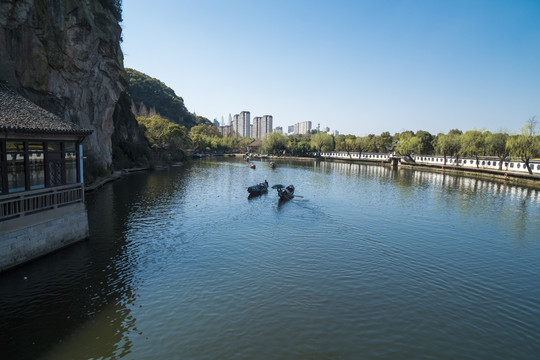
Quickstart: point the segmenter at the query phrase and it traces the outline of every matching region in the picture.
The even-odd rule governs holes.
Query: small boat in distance
[[[293,198],[294,198],[294,193],[295,189],[293,185],[290,185],[286,187],[280,184],[277,184],[271,187],[274,189],[277,189],[278,195],[281,201],[282,200],[289,200]]]
[[[250,165],[250,168],[255,169],[256,167],[257,166],[253,163],[250,163],[249,167]]]
[[[247,190],[250,195],[250,196],[259,195],[263,193],[266,193],[268,189],[268,182],[265,180],[264,182],[248,187]]]
[[[276,167],[276,164],[272,162],[270,164],[270,168],[273,169],[277,168]]]

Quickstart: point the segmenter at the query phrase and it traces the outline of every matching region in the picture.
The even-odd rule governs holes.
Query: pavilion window
[[[6,167],[4,153],[5,155],[5,149],[4,142],[0,140],[0,194],[8,192],[7,191],[7,184],[5,180],[4,172]]]
[[[45,168],[44,151],[44,147],[43,142],[29,142],[28,145],[29,176],[30,182],[30,190],[36,189],[45,188]]]
[[[18,192],[26,190],[25,156],[25,150],[23,141],[6,141],[6,155],[8,191],[10,193]]]
[[[65,174],[66,178],[65,184],[72,184],[77,183],[77,171],[78,167],[77,163],[77,159],[76,142],[65,142],[64,145]]]
[[[62,159],[61,143],[57,141],[51,141],[47,143],[48,181],[48,187],[51,187],[63,185],[63,179],[64,175]]]

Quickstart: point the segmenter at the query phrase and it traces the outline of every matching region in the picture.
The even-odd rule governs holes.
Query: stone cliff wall
[[[123,63],[123,55],[120,47],[121,29],[116,19],[110,11],[104,8],[98,0],[5,0],[0,3],[0,81],[7,81],[11,86],[33,102],[69,121],[76,123],[85,128],[94,130],[93,134],[85,140],[85,151],[91,151],[102,164],[110,167],[112,159],[111,136],[114,132],[113,115],[117,101],[120,95],[127,85]]]

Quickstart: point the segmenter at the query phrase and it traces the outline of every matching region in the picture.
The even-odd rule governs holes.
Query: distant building
[[[303,122],[297,123],[292,126],[289,126],[289,134],[298,135],[306,135],[310,133],[312,126],[312,122],[310,121],[307,121]]]
[[[279,127],[274,128],[274,132],[278,132],[278,131],[283,133],[283,128],[281,126],[277,126]]]
[[[251,137],[257,139],[261,138],[260,133],[261,135],[261,128],[262,118],[260,117],[254,117],[253,120]]]
[[[339,135],[339,131],[338,130],[334,130],[331,132],[331,136],[332,134],[335,138],[335,136]]]
[[[243,111],[240,113],[239,124],[239,132],[240,136],[245,137],[250,137],[251,133],[250,111]]]
[[[232,126],[230,125],[226,125],[224,126],[219,126],[218,129],[220,133],[223,137],[232,136],[234,136],[234,132],[232,130]]]
[[[217,119],[214,119],[213,122],[214,126],[219,127],[220,125],[220,124]]]
[[[273,121],[273,117],[270,115],[265,115],[261,117],[254,117],[252,130],[251,137],[258,139],[262,139],[267,134],[272,132]]]
[[[262,117],[259,138],[264,138],[266,134],[272,133],[273,125],[273,116],[269,115],[265,115]]]
[[[231,126],[232,135],[235,137],[239,137],[240,136],[239,129],[239,119],[240,115],[239,114],[235,114],[232,119]]]
[[[295,130],[295,126],[293,124],[292,126],[288,126],[288,130],[287,133],[290,134],[294,134]]]

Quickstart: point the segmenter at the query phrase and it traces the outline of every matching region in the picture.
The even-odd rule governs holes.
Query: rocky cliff
[[[108,2],[95,0],[4,0],[0,2],[0,81],[6,81],[16,90],[35,103],[67,120],[78,124],[85,128],[94,130],[93,134],[85,140],[85,151],[90,151],[101,164],[111,167],[112,151],[111,137],[114,131],[113,115],[117,101],[127,85],[123,63],[123,55],[120,47],[121,29],[118,23],[118,15],[107,6]]]

